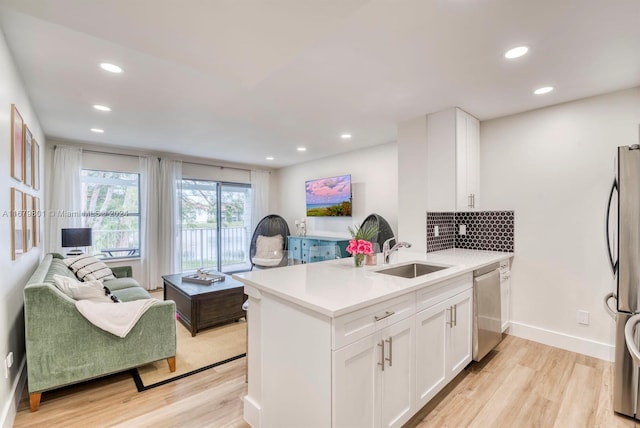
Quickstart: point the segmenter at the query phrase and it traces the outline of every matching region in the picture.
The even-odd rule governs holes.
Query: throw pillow
[[[97,280],[101,281],[115,279],[112,271],[106,264],[100,261],[96,257],[89,255],[80,255],[80,256],[72,258],[63,259],[64,263],[72,270],[81,281]]]
[[[280,260],[283,256],[284,240],[282,235],[279,234],[274,236],[267,236],[259,235],[256,242],[256,252],[255,257],[262,259],[275,259]]]
[[[260,266],[271,267],[279,265],[283,257],[284,239],[282,235],[279,234],[274,236],[267,236],[259,235],[256,241],[256,252],[253,258],[253,264]]]
[[[105,293],[104,287],[100,281],[96,280],[84,282],[80,282],[73,278],[61,275],[54,274],[53,279],[56,286],[59,289],[65,294],[75,300],[91,300],[97,302],[110,302],[112,301]]]

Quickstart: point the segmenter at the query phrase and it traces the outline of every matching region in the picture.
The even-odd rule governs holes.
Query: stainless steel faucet
[[[390,264],[390,254],[402,248],[410,248],[412,243],[404,242],[397,242],[394,246],[390,248],[390,241],[394,240],[398,240],[394,237],[393,237],[386,240],[383,244],[383,264]]]

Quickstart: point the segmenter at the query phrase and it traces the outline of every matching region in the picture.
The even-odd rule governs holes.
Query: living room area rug
[[[176,360],[176,371],[171,373],[166,360],[157,361],[131,370],[131,374],[139,392],[147,390],[206,370],[246,356],[247,344],[246,340],[247,330],[247,323],[243,318],[242,320],[199,331],[195,337],[191,337],[191,333],[181,324],[176,320],[177,351]]]

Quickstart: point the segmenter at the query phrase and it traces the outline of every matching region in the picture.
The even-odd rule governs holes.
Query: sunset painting
[[[307,216],[351,216],[351,175],[344,175],[342,176],[306,181],[306,202]]]

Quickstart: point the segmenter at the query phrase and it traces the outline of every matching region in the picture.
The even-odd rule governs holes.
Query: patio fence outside
[[[181,237],[182,270],[192,270],[202,267],[216,269],[218,257],[217,244],[217,230],[213,228],[187,228],[182,230]],[[240,270],[250,267],[249,258],[249,234],[248,227],[222,227],[221,232],[221,264],[222,270]],[[139,232],[135,230],[93,230],[94,252],[102,253],[109,257],[139,256]],[[105,250],[111,250],[106,254]]]

